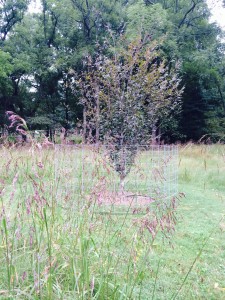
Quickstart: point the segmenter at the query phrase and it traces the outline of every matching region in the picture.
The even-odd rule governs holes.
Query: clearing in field
[[[55,179],[59,184],[59,197],[66,194],[73,194],[73,204],[78,204],[81,198],[81,195],[85,195],[94,202],[105,207],[105,205],[114,205],[114,209],[119,206],[130,205],[133,207],[145,207],[156,201],[169,202],[171,198],[178,195],[178,147],[173,145],[169,146],[164,145],[160,146],[134,146],[135,156],[134,161],[128,161],[127,157],[132,150],[128,147],[124,148],[122,154],[118,151],[110,151],[107,147],[87,146],[55,145]],[[121,178],[122,168],[125,175],[123,181]],[[126,213],[127,208],[123,209]]]

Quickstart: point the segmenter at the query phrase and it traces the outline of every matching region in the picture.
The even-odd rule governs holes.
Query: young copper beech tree
[[[133,165],[138,145],[145,145],[150,143],[151,139],[152,129],[159,120],[166,117],[169,112],[177,108],[182,91],[179,87],[180,81],[178,74],[177,67],[169,67],[167,62],[161,59],[159,52],[159,46],[144,43],[140,38],[127,46],[127,48],[122,50],[111,58],[105,56],[100,53],[94,61],[90,56],[86,62],[86,71],[82,73],[78,80],[83,108],[83,134],[84,140],[91,137],[91,142],[104,142],[108,155],[115,170],[119,173],[121,186],[123,188],[124,180]]]

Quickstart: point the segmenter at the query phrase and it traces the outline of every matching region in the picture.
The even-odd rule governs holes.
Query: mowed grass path
[[[158,294],[157,299],[168,299],[175,297],[178,299],[225,299],[225,222],[224,218],[225,212],[225,148],[223,145],[217,146],[212,145],[208,146],[204,145],[199,146],[191,145],[180,148],[179,190],[185,193],[186,197],[181,200],[178,210],[178,222],[173,241],[173,249],[168,248],[163,250],[158,279],[157,287]]]
[[[74,195],[66,195],[62,203],[56,199],[56,188],[53,184],[53,161],[52,151],[32,153],[25,150],[0,151],[1,161],[1,188],[5,188],[1,194],[1,209],[4,204],[10,222],[4,220],[4,214],[1,214],[0,261],[0,299],[105,299],[189,299],[225,299],[225,147],[221,145],[189,145],[180,148],[179,181],[179,191],[186,195],[179,201],[176,229],[172,239],[163,242],[159,234],[152,244],[150,236],[147,232],[143,240],[139,238],[131,225],[130,217],[112,216],[108,219],[100,215],[92,215],[88,209],[77,213],[72,210],[68,204]],[[137,265],[147,254],[145,267]],[[150,252],[147,245],[151,243]],[[15,210],[18,214],[13,216]]]

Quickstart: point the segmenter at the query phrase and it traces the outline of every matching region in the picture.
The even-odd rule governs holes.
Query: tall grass
[[[109,208],[106,212],[99,208],[95,192],[90,197],[85,193],[79,193],[79,197],[65,185],[68,175],[66,168],[62,168],[58,178],[54,170],[54,162],[58,159],[52,149],[11,149],[1,148],[0,153],[0,231],[0,299],[139,299],[169,299],[174,296],[184,299],[197,299],[201,292],[196,287],[193,293],[187,293],[185,286],[189,286],[194,278],[194,269],[200,258],[199,252],[210,230],[221,217],[221,209],[224,199],[224,146],[191,146],[181,149],[180,173],[181,190],[187,194],[187,198],[182,201],[179,207],[177,231],[174,238],[170,237],[177,217],[171,206],[165,211],[158,207],[158,211],[151,211],[143,215],[130,214],[129,207],[124,207],[122,215]],[[186,213],[186,208],[193,209],[200,225],[205,225],[200,203],[212,208],[212,202],[203,199],[212,195],[214,202],[216,215],[211,227],[209,221],[202,231],[194,226],[187,227],[192,215]],[[210,293],[205,286],[204,291],[206,299],[222,299],[220,292]],[[184,268],[177,272],[176,267],[179,254],[185,261]],[[216,202],[218,193],[222,197],[220,202]],[[165,241],[165,237],[172,243],[173,248]],[[193,252],[187,252],[187,248],[193,248]],[[220,236],[217,231],[217,242]],[[199,199],[194,202],[197,194]],[[66,152],[60,155],[69,155]],[[79,201],[78,206],[74,201]]]
[[[140,217],[130,214],[129,207],[123,206],[123,214],[117,214],[109,207],[107,214],[103,212],[98,208],[95,192],[90,195],[81,192],[78,199],[73,192],[65,191],[64,179],[69,180],[66,167],[62,168],[60,176],[56,178],[54,170],[54,161],[62,157],[54,157],[55,153],[52,149],[47,150],[31,148],[9,149],[1,148],[1,214],[0,221],[1,227],[0,252],[1,268],[0,295],[8,299],[142,299],[142,286],[146,283],[149,272],[149,260],[152,244],[159,231],[169,232],[170,228],[173,224],[173,212],[164,210],[162,214],[152,218],[153,214],[148,212]],[[75,202],[79,200],[79,206]],[[69,155],[65,151],[64,155]]]

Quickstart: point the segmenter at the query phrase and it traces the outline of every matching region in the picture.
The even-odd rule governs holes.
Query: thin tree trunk
[[[218,91],[220,96],[221,102],[221,103],[223,107],[224,113],[225,111],[225,103],[222,91],[220,87],[220,85],[218,81],[217,83]]]
[[[157,130],[155,123],[152,127],[152,132],[151,143],[152,145],[156,145],[157,143],[156,129]]]
[[[82,141],[85,145],[86,142],[87,127],[87,122],[86,109],[84,105],[83,112],[83,128]]]

